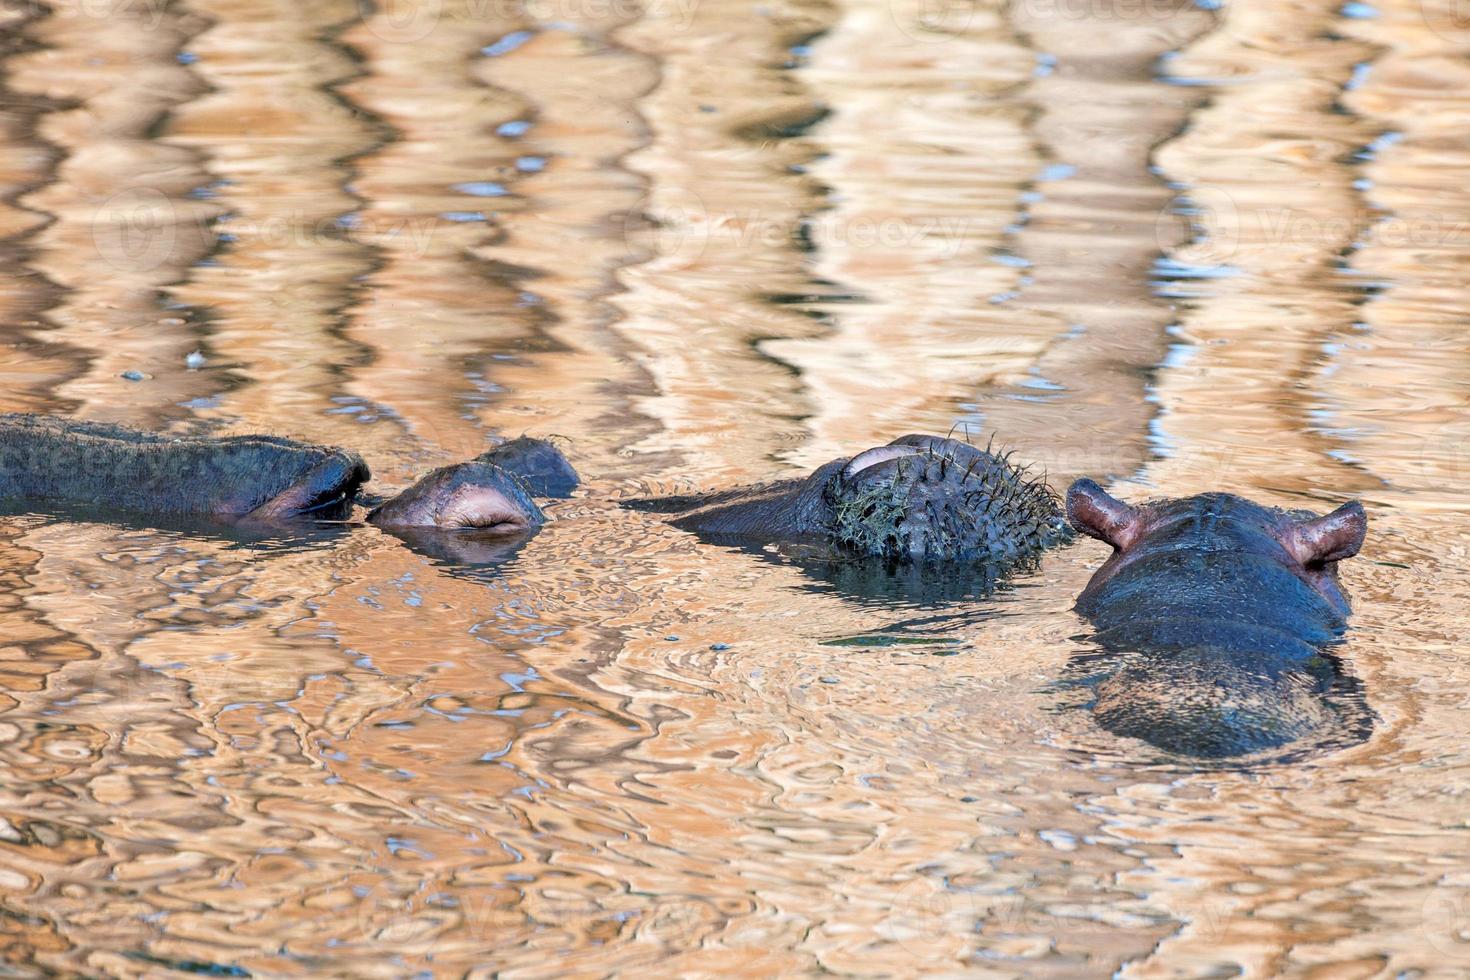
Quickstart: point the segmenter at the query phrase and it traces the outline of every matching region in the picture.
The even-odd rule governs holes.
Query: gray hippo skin
[[[1287,749],[1297,743],[1344,743],[1364,737],[1372,722],[1354,687],[1328,652],[1344,633],[1350,606],[1338,582],[1337,563],[1358,553],[1366,534],[1363,506],[1353,501],[1324,516],[1266,508],[1234,495],[1215,493],[1131,506],[1111,497],[1090,480],[1080,480],[1068,491],[1067,512],[1076,530],[1112,545],[1114,552],[1079,597],[1075,609],[1093,624],[1102,654],[1085,658],[1095,720],[1105,731],[1142,740],[1171,754],[1206,759],[1225,759]]]
[[[954,439],[909,434],[887,445],[823,465],[806,478],[690,496],[631,501],[625,506],[669,516],[675,526],[717,539],[811,543],[839,554],[873,557],[896,562],[967,561],[1002,562],[1031,555],[1069,536],[1058,500],[1044,482],[1030,479],[1006,458]]]
[[[0,414],[0,500],[48,505],[78,505],[138,514],[269,522],[302,517],[335,517],[344,513],[370,472],[359,456],[346,450],[313,446],[277,437],[173,438],[114,425],[45,416]]]
[[[275,524],[297,520],[339,520],[349,515],[359,489],[370,478],[369,468],[355,452],[269,436],[182,438],[148,433],[122,426],[48,416],[0,414],[0,502],[43,507],[79,506],[126,514],[209,519],[237,523]],[[473,529],[490,535],[527,533],[545,521],[532,495],[565,496],[576,486],[578,476],[552,444],[522,437],[491,450],[472,461],[435,470],[397,496],[374,508],[367,519],[385,529],[410,528]]]

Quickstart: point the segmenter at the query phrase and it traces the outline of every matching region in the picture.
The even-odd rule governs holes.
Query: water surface
[[[266,541],[24,515],[0,520],[0,933],[17,975],[849,975],[1422,977],[1470,970],[1470,674],[1461,661],[1470,595],[1464,485],[1470,470],[1465,272],[1470,266],[1470,23],[1452,2],[1013,3],[477,0],[76,2],[8,7],[0,72],[0,410],[54,411],[181,432],[271,432],[360,450],[384,490],[520,432],[565,435],[588,487],[525,547],[465,564],[358,525]],[[1343,659],[1376,717],[1366,741],[1258,767],[1194,768],[1100,731],[1057,690],[1086,630],[1069,605],[1104,555],[1089,541],[1052,553],[987,597],[985,581],[881,589],[777,555],[705,544],[615,500],[787,475],[901,434],[961,427],[1046,468],[1055,487],[1086,473],[1133,497],[1227,489],[1276,505],[1325,509],[1357,496],[1371,511],[1369,546],[1344,571],[1357,611]]]

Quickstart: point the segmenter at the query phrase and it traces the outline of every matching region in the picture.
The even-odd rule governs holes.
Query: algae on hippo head
[[[859,554],[905,561],[948,560],[1005,561],[1035,553],[1070,536],[1058,498],[1043,479],[1031,479],[1026,469],[1013,466],[1009,453],[1000,454],[955,440],[912,434],[853,458],[826,484],[826,495],[831,508],[830,533],[835,543]]]
[[[1032,479],[1006,457],[955,439],[911,434],[851,457],[828,462],[805,478],[691,496],[630,501],[626,506],[670,516],[673,525],[717,539],[826,545],[834,554],[904,563],[1013,561],[1068,539],[1070,533],[1057,498],[1042,480]]]

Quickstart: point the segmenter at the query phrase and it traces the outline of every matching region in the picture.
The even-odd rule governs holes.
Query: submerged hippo
[[[1007,458],[954,439],[923,435],[906,435],[889,444],[825,464],[807,477],[704,494],[631,501],[626,506],[670,516],[673,525],[717,539],[810,544],[839,554],[879,558],[897,562],[969,561],[998,562],[1024,557],[1067,538],[1068,530],[1058,499],[1043,481],[1031,479]]]
[[[1355,684],[1327,652],[1345,631],[1350,606],[1338,581],[1337,562],[1357,554],[1366,534],[1366,516],[1360,503],[1347,503],[1325,516],[1267,508],[1230,494],[1216,493],[1131,506],[1111,497],[1090,480],[1080,480],[1069,489],[1066,508],[1075,529],[1110,544],[1115,551],[1078,598],[1076,610],[1093,623],[1102,652],[1083,659],[1097,724],[1115,734],[1140,739],[1173,754],[1219,759],[1281,749],[1306,739],[1320,744],[1361,738],[1368,721]]]
[[[348,515],[358,492],[371,473],[357,453],[269,436],[183,438],[147,433],[122,426],[46,416],[0,414],[0,500],[31,505],[80,506],[124,513],[267,524],[303,519],[336,520]],[[497,534],[531,531],[545,521],[532,496],[565,496],[577,484],[576,474],[554,445],[523,437],[493,449],[473,461],[435,470],[406,490],[372,509],[367,520],[384,528],[478,528]]]
[[[953,439],[910,434],[884,446],[826,464],[806,478],[706,494],[629,502],[629,506],[669,516],[675,526],[726,539],[795,543],[903,563],[958,559],[997,562],[1030,555],[1068,536],[1066,523],[1053,491],[1000,456]],[[276,523],[300,518],[336,520],[346,517],[370,471],[356,453],[273,437],[173,438],[113,425],[42,416],[0,415],[0,500],[95,507],[137,514],[189,516],[237,522]],[[436,469],[394,497],[378,503],[365,515],[370,524],[424,538],[423,545],[448,553],[462,552],[444,533],[473,530],[481,537],[514,536],[536,529],[546,521],[535,497],[567,497],[578,484],[576,472],[552,443],[523,437],[495,448],[473,460]]]

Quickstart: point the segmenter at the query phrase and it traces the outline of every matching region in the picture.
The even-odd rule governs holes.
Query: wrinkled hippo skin
[[[348,510],[359,487],[370,477],[368,468],[356,453],[267,436],[242,436],[218,438],[175,438],[108,424],[34,415],[0,415],[0,499],[11,502],[90,507],[127,513],[269,522],[296,518],[338,518]]]
[[[896,562],[968,561],[1002,562],[1030,555],[1069,536],[1057,498],[1043,482],[1030,479],[1007,459],[958,440],[922,435],[907,435],[887,445],[823,465],[806,478],[745,487],[708,494],[629,501],[625,506],[668,516],[673,525],[718,540],[738,542],[795,542],[827,548],[837,555],[873,557]]]
[[[1272,752],[1290,752],[1297,745],[1339,745],[1363,739],[1372,723],[1358,687],[1329,652],[1345,632],[1350,605],[1338,582],[1337,563],[1358,553],[1367,531],[1362,505],[1351,502],[1324,516],[1267,508],[1230,494],[1216,493],[1131,506],[1111,497],[1092,481],[1081,480],[1067,493],[1068,514],[1076,530],[1110,544],[1115,552],[1096,573],[1077,601],[1076,610],[1093,624],[1099,652],[1080,658],[1076,666],[1093,692],[1092,712],[1099,726],[1113,734],[1142,740],[1173,755],[1220,760]]]

